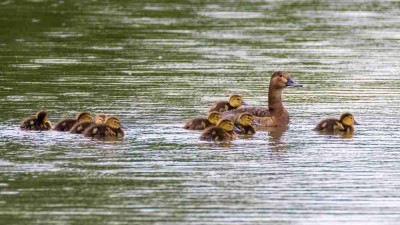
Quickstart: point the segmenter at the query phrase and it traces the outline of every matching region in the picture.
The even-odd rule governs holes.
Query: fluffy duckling
[[[106,115],[104,114],[97,114],[95,117],[95,121],[84,121],[76,123],[69,131],[74,134],[82,134],[85,129],[93,125],[99,125],[104,124],[106,119]]]
[[[192,119],[187,122],[186,123],[183,128],[185,129],[194,130],[203,130],[206,128],[214,125],[215,126],[222,118],[221,112],[213,111],[209,113],[207,118],[198,118]]]
[[[223,119],[218,122],[217,126],[213,126],[208,128],[203,131],[200,137],[200,140],[211,141],[228,141],[233,140],[236,136],[236,135],[233,130],[234,130],[234,122],[228,119]]]
[[[289,116],[288,112],[284,106],[282,102],[282,94],[283,90],[287,87],[301,87],[302,85],[293,80],[290,76],[288,72],[284,71],[277,71],[272,74],[270,81],[268,95],[268,107],[241,107],[237,109],[231,110],[223,113],[223,118],[233,118],[237,115],[241,113],[246,112],[250,113],[254,116],[255,120],[258,124],[255,128],[262,129],[268,127],[287,126],[289,123]]]
[[[54,126],[53,130],[65,132],[70,130],[76,123],[87,121],[93,122],[93,118],[89,113],[85,112],[81,112],[77,114],[76,118],[66,118],[61,120]]]
[[[105,123],[103,124],[98,125],[96,124],[89,127],[84,130],[83,133],[85,136],[94,138],[95,139],[102,139],[100,140],[109,139],[116,139],[124,137],[124,132],[121,127],[120,121],[117,117],[111,116],[112,117],[107,117]]]
[[[358,125],[358,124],[355,120],[353,115],[350,113],[344,113],[340,116],[340,120],[333,118],[325,119],[318,123],[316,127],[314,129],[315,131],[319,131],[333,133],[342,132],[346,133],[350,133],[354,132],[354,126],[352,125]]]
[[[34,116],[33,116],[26,118],[22,121],[20,125],[20,129],[25,130],[33,130],[38,131],[47,130],[51,130],[51,124],[49,120],[48,119],[48,113],[45,111],[40,111]]]
[[[210,112],[214,111],[223,112],[238,108],[239,107],[243,104],[243,98],[241,95],[235,94],[230,96],[228,101],[219,101],[214,103],[209,111]]]
[[[249,113],[241,113],[243,114],[239,114],[235,120],[235,125],[238,130],[236,131],[235,129],[235,132],[239,134],[252,135],[256,133],[255,128],[252,126],[254,122],[254,116]]]

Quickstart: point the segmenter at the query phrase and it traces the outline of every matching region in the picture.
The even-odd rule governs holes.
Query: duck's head
[[[229,103],[231,106],[236,108],[241,106],[243,103],[243,97],[241,95],[235,94],[233,95],[231,95],[229,99]]]
[[[89,122],[93,121],[93,118],[90,114],[86,112],[81,112],[77,114],[77,117],[76,117],[79,122]]]
[[[353,115],[350,113],[344,113],[340,116],[340,120],[343,125],[348,126],[358,125],[360,124],[356,122]]]
[[[106,115],[104,114],[96,114],[95,119],[95,123],[99,125],[102,124],[104,124],[106,119]]]
[[[249,126],[253,125],[254,119],[253,115],[249,113],[243,113],[239,115],[237,121],[240,124],[244,126]]]
[[[221,128],[226,131],[233,131],[234,127],[234,125],[233,121],[232,121],[228,119],[223,119],[219,121],[217,125],[217,127]]]
[[[48,119],[48,114],[47,112],[42,110],[42,111],[37,112],[36,117],[39,123],[49,123],[50,125],[49,117]]]
[[[208,121],[213,124],[216,125],[222,118],[222,117],[221,113],[216,111],[213,111],[209,113],[208,116]]]
[[[277,71],[275,72],[274,72],[271,78],[270,85],[271,88],[280,89],[282,89],[286,87],[302,87],[302,85],[295,81],[291,78],[290,77],[289,73],[285,71]]]
[[[114,129],[119,129],[121,128],[121,124],[119,119],[117,117],[111,116],[112,117],[107,117],[105,122],[106,126],[107,126]]]

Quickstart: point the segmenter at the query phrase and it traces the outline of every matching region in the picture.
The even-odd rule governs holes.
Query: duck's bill
[[[290,78],[288,78],[286,85],[288,87],[301,87],[304,85],[302,85]]]
[[[247,103],[243,101],[242,104],[244,106],[248,106],[248,103]]]
[[[128,127],[124,124],[120,124],[120,126],[122,129],[126,129]]]
[[[253,126],[258,126],[259,124],[257,121],[253,120],[254,121],[250,124]]]
[[[359,125],[361,124],[356,121],[354,121],[354,125]]]

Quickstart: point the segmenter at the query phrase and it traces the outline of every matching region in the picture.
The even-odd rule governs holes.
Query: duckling
[[[222,119],[222,117],[221,113],[216,111],[213,111],[209,113],[207,118],[197,118],[187,121],[183,128],[185,129],[194,130],[203,130],[208,127],[215,125]]]
[[[352,125],[358,125],[358,124],[355,120],[353,115],[350,113],[343,113],[340,117],[340,119],[328,118],[330,119],[325,119],[318,123],[316,127],[312,130],[319,131],[333,133],[343,132],[346,133],[353,133],[354,131],[354,126]]]
[[[95,117],[95,121],[84,121],[76,123],[69,131],[74,134],[82,134],[84,130],[92,125],[96,125],[104,124],[106,119],[106,115],[104,114],[97,114]]]
[[[120,121],[117,117],[111,116],[112,117],[107,117],[105,123],[103,124],[97,125],[99,124],[92,125],[84,130],[83,133],[85,136],[94,138],[95,139],[102,139],[100,140],[109,139],[115,139],[124,137],[124,132],[121,127]]]
[[[89,113],[85,112],[81,112],[77,114],[76,118],[66,118],[61,120],[54,126],[53,130],[65,132],[70,130],[75,124],[79,122],[88,121],[92,122],[93,120],[93,118]]]
[[[241,95],[235,94],[230,96],[228,101],[219,101],[214,103],[209,111],[210,112],[214,111],[223,112],[238,108],[239,107],[243,104],[243,98]]]
[[[255,128],[252,126],[254,122],[254,116],[249,113],[241,113],[243,114],[239,114],[235,121],[235,125],[238,130],[236,133],[241,134],[252,135],[256,133]]]
[[[290,78],[289,73],[285,71],[278,71],[273,73],[270,80],[268,96],[268,107],[242,107],[228,111],[223,113],[223,118],[235,118],[235,116],[241,113],[246,112],[252,114],[255,120],[259,124],[254,128],[258,129],[262,129],[267,127],[271,127],[286,126],[289,124],[289,115],[287,110],[283,105],[281,96],[284,88],[289,87],[301,87],[302,85]]]
[[[223,119],[218,122],[217,126],[213,126],[208,128],[203,131],[200,137],[200,140],[211,141],[228,141],[232,140],[236,137],[236,133],[232,130],[234,130],[234,122],[228,119]]]
[[[21,122],[20,127],[21,130],[33,130],[38,131],[47,130],[51,130],[51,124],[48,118],[48,113],[45,111],[38,111],[35,116],[33,116],[26,118]]]

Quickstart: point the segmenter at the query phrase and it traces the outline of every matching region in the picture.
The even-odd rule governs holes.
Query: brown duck
[[[53,129],[53,130],[65,132],[70,130],[76,123],[87,121],[89,122],[93,122],[93,118],[89,113],[85,112],[81,112],[77,114],[76,118],[67,118],[63,119],[56,123],[56,124]]]
[[[236,133],[232,130],[234,130],[234,122],[228,119],[223,119],[218,122],[217,126],[213,126],[208,128],[203,131],[200,137],[200,140],[209,141],[228,141],[232,140],[236,137]]]
[[[26,118],[22,121],[20,125],[20,129],[25,130],[33,130],[38,131],[47,130],[51,130],[51,124],[49,120],[48,119],[48,113],[45,111],[38,111],[35,116],[33,116]]]
[[[339,119],[331,118],[322,120],[322,121],[318,123],[316,127],[312,130],[330,133],[342,133],[340,132],[349,133],[353,133],[354,131],[354,125],[358,125],[358,124],[355,120],[353,115],[350,113],[343,113],[340,117]]]
[[[234,131],[238,134],[251,135],[252,135],[256,133],[255,129],[252,125],[254,124],[254,116],[249,113],[240,113],[235,120],[235,127],[238,129]]]
[[[124,137],[124,131],[122,130],[120,121],[117,117],[111,116],[112,117],[107,117],[105,123],[103,124],[98,125],[96,124],[89,127],[84,130],[83,134],[88,137],[90,137],[94,139],[107,140],[113,140],[118,139]]]
[[[228,101],[219,101],[214,103],[210,109],[209,112],[215,111],[219,112],[223,112],[238,108],[238,107],[242,106],[243,102],[243,98],[241,95],[235,94],[230,96]]]
[[[70,133],[78,134],[82,134],[85,129],[93,125],[97,125],[104,124],[106,119],[106,115],[104,114],[97,114],[95,117],[95,121],[84,121],[76,123],[69,131],[70,131]]]
[[[222,113],[224,118],[235,118],[238,114],[246,112],[252,114],[257,124],[259,124],[254,128],[258,129],[268,127],[286,126],[289,122],[289,115],[282,103],[282,99],[281,95],[285,87],[298,87],[303,86],[291,79],[288,72],[282,71],[277,71],[272,74],[269,86],[268,99],[268,107],[243,107],[226,112]]]
[[[207,118],[197,118],[187,121],[183,128],[185,129],[194,130],[203,130],[208,127],[215,125],[222,119],[222,117],[221,113],[216,111],[213,111],[209,113]]]

